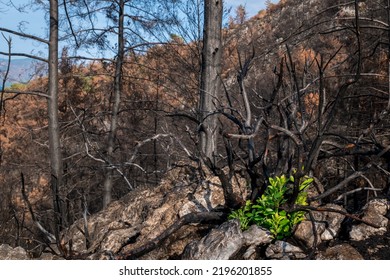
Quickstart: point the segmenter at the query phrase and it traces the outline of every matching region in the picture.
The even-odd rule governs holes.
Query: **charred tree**
[[[222,24],[223,2],[219,0],[205,0],[204,9],[204,28],[202,56],[200,93],[199,116],[201,125],[199,134],[200,138],[200,150],[204,157],[212,159],[217,153],[217,137],[218,133],[217,128],[217,116],[215,113],[217,101],[221,86],[221,78],[222,38]]]

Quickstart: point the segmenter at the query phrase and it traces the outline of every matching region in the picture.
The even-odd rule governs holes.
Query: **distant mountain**
[[[13,84],[18,83],[25,83],[29,81],[35,77],[42,75],[46,72],[45,64],[32,59],[26,58],[21,59],[12,59],[11,64],[6,83],[7,87]],[[8,59],[0,58],[0,87],[1,89],[6,72],[8,63]]]

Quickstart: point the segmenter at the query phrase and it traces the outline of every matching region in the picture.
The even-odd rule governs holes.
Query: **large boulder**
[[[303,250],[299,247],[291,244],[285,241],[278,240],[273,244],[269,245],[266,250],[266,257],[270,259],[280,259],[284,260],[297,259],[303,259],[307,257],[307,256]]]
[[[182,256],[182,259],[197,260],[205,259],[216,260],[243,259],[254,259],[256,254],[256,250],[259,246],[271,243],[272,239],[271,234],[266,230],[253,224],[247,231],[241,232],[239,221],[235,219],[224,223],[220,226],[212,231],[200,240],[192,242],[187,246]]]
[[[93,259],[100,259],[109,258],[120,253],[125,253],[144,245],[161,235],[166,230],[187,214],[192,213],[209,212],[224,206],[225,202],[220,180],[215,176],[209,173],[205,178],[196,176],[197,172],[190,166],[184,168],[173,169],[156,188],[141,188],[133,191],[121,199],[110,204],[108,208],[85,219],[80,219],[64,233],[64,243],[72,247],[72,254],[76,256],[87,255]],[[188,224],[171,234],[160,246],[143,256],[144,259],[160,259],[177,258],[183,251],[186,245],[191,241],[201,239],[209,227],[197,224]],[[240,177],[234,177],[231,182],[235,193],[244,199],[246,198],[246,180]]]
[[[189,260],[200,260],[204,259],[217,260],[227,260],[236,255],[243,245],[244,244],[244,240],[242,232],[240,228],[240,224],[238,220],[233,220],[222,224],[217,228],[212,230],[212,231],[200,240],[192,242],[187,246],[183,254],[182,258]]]

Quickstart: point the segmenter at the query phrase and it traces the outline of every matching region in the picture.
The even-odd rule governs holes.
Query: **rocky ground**
[[[358,216],[345,215],[346,211],[340,205],[330,204],[316,207],[317,211],[312,211],[315,220],[316,238],[313,232],[313,222],[308,219],[299,224],[293,236],[284,241],[273,241],[268,231],[257,226],[252,226],[242,233],[238,219],[222,222],[219,210],[225,203],[222,189],[218,178],[210,175],[205,179],[188,176],[188,171],[178,170],[168,175],[157,189],[137,189],[120,200],[113,203],[105,210],[90,217],[86,220],[81,219],[64,232],[62,241],[66,254],[62,256],[69,259],[119,259],[123,258],[156,259],[342,259],[363,259],[367,260],[390,259],[390,227],[389,218],[390,202],[385,199],[373,199],[367,203]],[[27,252],[20,247],[16,248],[3,244],[0,248],[0,259],[30,259],[37,252]],[[238,176],[233,179],[234,192],[246,198],[246,181]],[[42,253],[38,259],[56,259],[61,258],[48,253]]]

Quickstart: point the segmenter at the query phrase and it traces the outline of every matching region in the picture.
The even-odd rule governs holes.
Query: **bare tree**
[[[59,5],[58,0],[50,0],[49,5],[49,40],[41,38],[21,32],[4,28],[0,28],[4,32],[12,34],[28,39],[44,43],[48,46],[48,59],[39,57],[25,53],[9,53],[9,56],[22,56],[37,59],[48,63],[49,72],[48,75],[48,90],[47,94],[36,94],[46,97],[47,101],[48,130],[49,142],[49,158],[50,166],[52,198],[54,211],[54,220],[53,225],[55,233],[56,241],[59,242],[59,233],[66,225],[65,219],[64,196],[63,175],[62,156],[60,138],[60,132],[58,112],[58,57],[59,25]],[[7,93],[19,95],[25,92],[15,92],[3,90],[3,94]],[[24,94],[31,94],[28,91]]]
[[[49,83],[48,92],[49,96],[48,101],[49,136],[49,149],[51,173],[51,185],[53,196],[53,203],[55,216],[56,236],[57,240],[59,240],[59,233],[65,225],[65,210],[64,205],[65,201],[63,181],[63,167],[61,150],[60,135],[58,112],[58,47],[59,25],[59,7],[58,0],[50,0],[50,18],[49,41]]]
[[[204,9],[204,27],[201,74],[200,95],[199,111],[200,127],[200,151],[206,158],[213,159],[217,154],[217,139],[218,133],[216,107],[218,101],[221,88],[221,69],[222,47],[222,27],[223,1],[219,0],[205,0]]]
[[[112,163],[112,158],[114,149],[118,119],[119,107],[121,99],[122,89],[122,68],[124,60],[125,48],[124,28],[125,8],[125,0],[120,0],[117,8],[118,10],[118,29],[117,44],[118,46],[115,64],[114,85],[114,102],[112,106],[111,115],[111,120],[109,134],[108,133],[107,153],[108,161]],[[107,207],[107,205],[111,202],[113,181],[113,170],[110,166],[105,176],[104,187],[103,204],[103,208]]]
[[[169,1],[148,0],[137,3],[126,0],[114,2],[110,1],[92,1],[69,2],[67,16],[69,24],[72,24],[70,17],[76,18],[79,25],[69,29],[74,31],[69,36],[79,48],[88,48],[93,45],[105,51],[105,56],[114,55],[115,58],[71,56],[66,59],[78,59],[93,62],[102,63],[102,70],[95,74],[105,76],[112,81],[107,87],[106,97],[108,101],[103,113],[104,119],[103,123],[106,143],[102,144],[98,139],[100,149],[91,149],[86,152],[102,164],[104,171],[103,193],[102,195],[104,208],[109,204],[113,196],[113,185],[118,175],[126,182],[127,189],[133,189],[123,169],[128,169],[127,162],[119,152],[123,149],[133,146],[132,140],[137,137],[133,132],[123,141],[118,134],[123,134],[124,129],[132,131],[131,126],[139,126],[137,122],[129,124],[130,113],[135,110],[129,108],[129,99],[137,96],[133,91],[135,87],[132,80],[145,79],[145,77],[134,77],[128,72],[133,73],[142,68],[146,69],[156,75],[160,75],[148,65],[141,65],[142,53],[150,47],[164,44],[170,20],[166,20],[171,16],[157,13],[154,4],[162,2],[162,7],[170,8]],[[108,20],[106,25],[98,22],[97,17],[105,16]],[[146,110],[146,108],[136,106],[136,110]],[[145,172],[144,168],[140,168],[141,172]],[[154,134],[158,133],[155,127]],[[96,52],[96,56],[101,55]],[[85,128],[82,133],[86,133]]]

